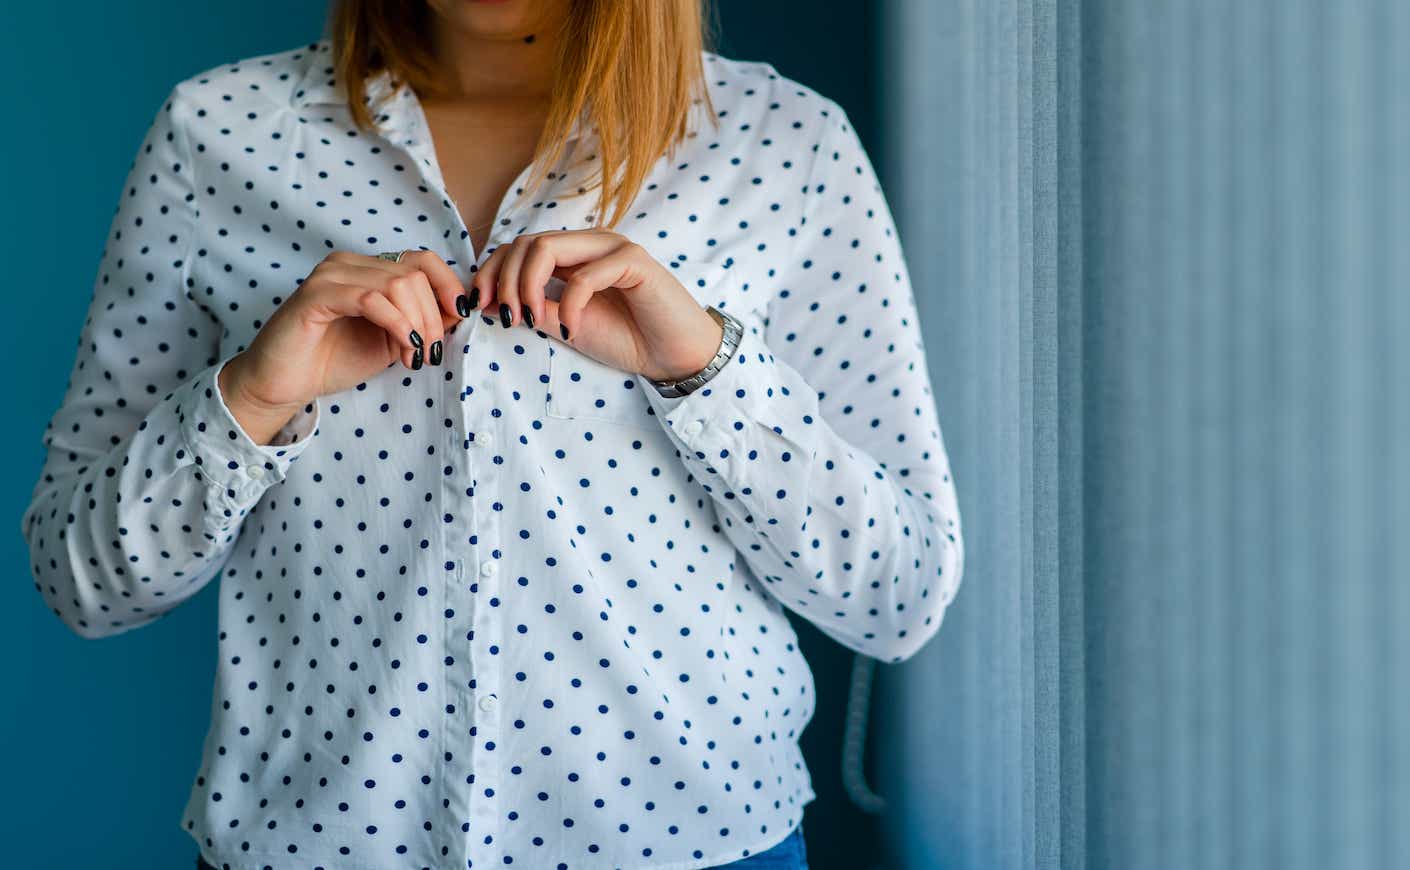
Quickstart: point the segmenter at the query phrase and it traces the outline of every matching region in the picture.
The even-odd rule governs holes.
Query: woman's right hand
[[[317,397],[352,387],[399,360],[410,370],[420,370],[424,360],[440,365],[444,334],[473,311],[464,287],[446,262],[432,251],[407,251],[399,263],[341,250],[328,254],[261,328],[248,348],[230,359],[220,372],[219,389],[232,414],[255,442],[264,445],[302,408]]]

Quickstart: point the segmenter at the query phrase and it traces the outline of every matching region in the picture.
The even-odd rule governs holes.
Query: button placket
[[[483,420],[474,419],[479,405],[474,394],[476,366],[487,365],[486,349],[494,347],[494,339],[480,316],[472,313],[463,342],[464,352],[458,356],[453,389],[457,408],[454,439],[461,448],[455,461],[465,472],[458,485],[445,487],[445,496],[462,522],[448,536],[455,549],[448,556],[464,566],[463,577],[452,593],[454,609],[467,615],[470,631],[458,630],[446,638],[447,655],[468,665],[455,671],[454,686],[450,686],[458,712],[449,724],[455,741],[456,777],[446,777],[447,787],[465,791],[453,804],[464,813],[453,818],[457,830],[465,819],[471,824],[463,836],[466,858],[488,836],[496,835],[502,813],[497,804],[499,789],[494,765],[490,764],[498,738],[493,702],[486,708],[487,691],[500,683],[497,657],[487,654],[485,640],[495,633],[492,609],[485,603],[483,561],[476,558],[494,551],[496,516],[487,506],[493,502],[494,465],[493,450],[496,439]],[[467,263],[476,263],[473,245],[456,208],[449,207]],[[436,178],[434,186],[446,203],[450,203],[433,156],[428,164]]]
[[[448,656],[467,659],[478,697],[471,705],[468,685],[446,685],[447,697],[454,697],[464,714],[447,723],[460,742],[453,748],[457,757],[470,757],[475,780],[464,797],[472,827],[465,835],[466,854],[487,835],[496,833],[503,818],[494,798],[500,784],[494,781],[499,719],[499,705],[493,689],[501,685],[501,656],[489,653],[488,645],[499,642],[503,626],[498,624],[496,609],[485,604],[499,566],[494,558],[497,516],[493,510],[476,511],[477,504],[492,504],[494,486],[481,495],[481,486],[496,481],[493,452],[497,438],[471,418],[471,388],[476,364],[485,365],[484,354],[475,351],[501,345],[489,336],[478,314],[471,315],[471,330],[463,339],[467,351],[459,357],[456,384],[446,382],[458,408],[459,432],[451,435],[463,447],[455,461],[466,476],[454,486],[443,484],[442,493],[449,510],[471,527],[447,531],[446,540],[454,542],[454,552],[444,554],[478,576],[465,576],[449,596],[447,604],[468,614],[473,630],[470,641],[463,632],[446,632],[445,644]],[[427,187],[436,193],[451,215],[460,245],[454,253],[473,265],[466,277],[473,276],[491,250],[516,236],[515,227],[526,216],[529,205],[509,210],[533,169],[532,163],[523,167],[500,200],[484,252],[476,252],[468,230],[445,185],[423,109],[414,93],[408,95],[393,123],[408,128],[398,144],[411,157]],[[550,196],[563,174],[555,173],[543,195]],[[490,556],[475,562],[476,554]],[[475,544],[466,546],[473,533]],[[448,669],[446,680],[454,679]]]
[[[472,828],[469,836],[481,843],[486,836],[498,834],[504,811],[497,803],[503,784],[498,778],[502,773],[498,760],[501,728],[496,692],[503,684],[503,650],[495,654],[502,630],[498,618],[498,609],[488,604],[497,592],[495,580],[497,566],[491,555],[478,563],[477,592],[473,597],[474,638],[471,643],[470,656],[475,676],[475,701],[469,710],[475,734],[471,755],[474,782],[470,796]],[[480,541],[480,552],[491,553],[495,550],[489,538]]]

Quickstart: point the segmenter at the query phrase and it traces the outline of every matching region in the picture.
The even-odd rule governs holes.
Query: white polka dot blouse
[[[717,118],[657,163],[618,232],[647,248],[699,301],[735,315],[746,327],[740,346],[710,382],[683,398],[662,397],[646,377],[606,367],[544,331],[475,314],[448,334],[443,362],[413,371],[397,363],[350,389],[313,400],[266,445],[247,436],[217,390],[217,374],[330,251],[433,250],[467,283],[493,247],[525,232],[591,228],[597,192],[579,196],[596,158],[586,130],[540,192],[513,205],[529,166],[507,192],[485,251],[476,251],[444,184],[417,95],[384,75],[372,81],[372,99],[388,96],[378,133],[358,131],[339,95],[327,40],[214,67],[173,86],[136,153],[109,230],[66,393],[43,435],[48,456],[22,521],[37,592],[65,625],[87,639],[118,635],[162,617],[219,575],[218,662],[204,747],[180,821],[209,863],[228,868],[704,868],[765,851],[796,829],[814,792],[797,741],[814,708],[814,680],[782,608],[789,608],[847,647],[888,662],[908,658],[935,634],[962,578],[961,524],[906,266],[888,205],[857,135],[839,104],[761,63],[703,55]]]

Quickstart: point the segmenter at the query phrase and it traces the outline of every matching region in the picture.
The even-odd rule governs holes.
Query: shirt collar
[[[316,106],[345,104],[346,98],[335,75],[331,61],[331,45],[325,41],[314,45],[294,90],[290,101],[295,108],[304,109]],[[364,102],[370,104],[378,102],[391,95],[382,106],[385,123],[392,129],[402,129],[408,119],[416,114],[412,109],[416,96],[409,86],[401,85],[394,96],[390,71],[383,70],[368,80]],[[589,128],[584,110],[579,116],[566,140],[570,143],[585,136]]]

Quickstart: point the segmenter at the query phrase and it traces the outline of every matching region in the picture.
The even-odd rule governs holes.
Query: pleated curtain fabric
[[[966,518],[967,581],[935,643],[914,660],[882,672],[877,708],[888,835],[901,867],[1384,868],[1410,864],[1410,693],[1404,690],[1410,617],[1410,351],[1410,106],[1409,5],[1398,2],[941,0],[887,5],[884,30],[889,76],[883,180],[905,178],[893,196],[933,357],[945,429]]]

